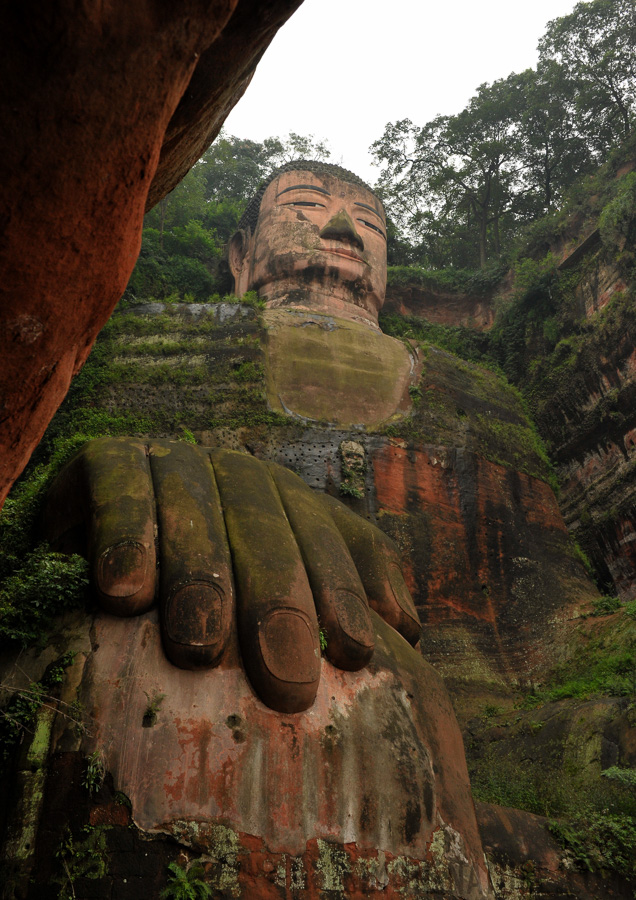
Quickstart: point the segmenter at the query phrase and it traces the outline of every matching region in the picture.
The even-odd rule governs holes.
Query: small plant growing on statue
[[[328,644],[328,639],[326,631],[322,627],[319,630],[319,639],[321,651],[324,652],[326,651]]]
[[[617,611],[621,605],[620,598],[605,595],[592,602],[594,616],[602,616],[609,615]]]
[[[102,786],[105,778],[105,767],[102,750],[98,749],[91,754],[86,758],[86,768],[82,782],[83,786],[88,790],[91,795],[98,793]]]
[[[363,499],[364,495],[366,464],[365,459],[365,451],[362,445],[353,441],[343,441],[340,445],[339,450],[341,465],[341,482],[339,488],[340,495]]]
[[[165,697],[165,693],[160,693],[155,691],[152,695],[145,691],[144,692],[148,701],[148,704],[145,710],[142,723],[143,727],[153,727],[156,723],[159,709]]]
[[[204,900],[212,896],[212,890],[203,880],[205,873],[202,865],[198,862],[194,862],[184,869],[174,861],[167,866],[170,873],[168,885],[164,888],[160,895],[161,900]]]
[[[348,482],[344,481],[340,485],[339,490],[340,494],[344,496],[349,496],[358,499],[364,499],[364,494],[362,489]]]

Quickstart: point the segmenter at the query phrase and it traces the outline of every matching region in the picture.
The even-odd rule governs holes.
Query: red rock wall
[[[492,297],[440,291],[417,285],[394,285],[388,284],[384,309],[385,314],[395,312],[401,315],[415,316],[423,318],[432,323],[446,325],[463,325],[480,331],[489,329],[494,321],[494,306]]]
[[[502,680],[509,683],[524,681],[553,661],[551,655],[561,627],[594,592],[579,563],[573,558],[566,529],[552,490],[544,481],[490,462],[462,449],[415,447],[389,443],[373,454],[373,467],[379,522],[404,548],[404,557],[411,589],[423,622],[422,645],[425,657],[433,662],[446,676],[463,680]]]
[[[0,69],[3,91],[0,101],[0,223],[2,227],[0,303],[0,460],[0,503],[27,461],[127,283],[139,251],[144,210],[150,190],[153,203],[166,193],[196,160],[244,90],[266,45],[301,0],[277,0],[264,6],[251,0],[189,0],[169,8],[162,2],[78,6],[68,0],[50,4],[31,2],[4,5],[0,18],[3,46]]]
[[[589,316],[589,328],[576,353],[540,406],[536,417],[542,434],[550,443],[561,487],[560,504],[566,523],[592,561],[605,590],[627,600],[636,596],[636,400],[636,322],[628,293],[621,294],[612,310],[602,311],[607,302],[608,282],[613,283],[617,296],[623,283],[609,276],[601,264],[588,267],[592,275],[579,284],[578,293],[593,298],[585,308],[597,308]]]

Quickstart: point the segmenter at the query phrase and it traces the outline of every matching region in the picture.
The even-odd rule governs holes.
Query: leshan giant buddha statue
[[[103,611],[95,619],[91,651],[78,678],[78,699],[95,714],[93,733],[82,738],[58,728],[56,750],[100,751],[115,786],[130,799],[134,821],[144,833],[170,834],[213,855],[219,827],[229,831],[235,844],[233,896],[269,897],[273,877],[284,896],[313,896],[315,890],[343,890],[342,896],[393,896],[386,891],[413,890],[412,896],[485,898],[489,891],[459,730],[443,683],[415,648],[420,626],[392,540],[340,502],[316,493],[288,469],[236,452],[167,441],[104,438],[87,444],[61,475],[48,498],[48,530],[56,546],[69,549],[85,531],[94,587]],[[404,345],[382,334],[376,322],[386,283],[386,225],[381,201],[356,176],[336,166],[298,161],[277,171],[250,204],[228,251],[238,293],[256,289],[266,303],[268,393],[272,405],[304,423],[322,419],[343,426],[376,425],[406,411],[414,361]],[[144,727],[144,710],[152,697],[163,697],[156,727]],[[334,855],[340,860],[339,875],[329,869]],[[259,841],[259,856],[245,850]]]

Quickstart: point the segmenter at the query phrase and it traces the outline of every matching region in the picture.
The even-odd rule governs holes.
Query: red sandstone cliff
[[[0,375],[0,503],[27,461],[125,287],[138,255],[144,209],[170,191],[214,138],[231,108],[243,93],[266,46],[302,0],[276,0],[263,4],[249,0],[188,0],[173,7],[154,1],[78,6],[68,0],[50,3],[5,4],[0,15],[2,97],[0,101],[0,225],[4,233],[0,248],[0,356],[3,365]]]

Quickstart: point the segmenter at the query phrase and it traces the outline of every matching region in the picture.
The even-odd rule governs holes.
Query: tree
[[[581,130],[598,152],[605,153],[612,144],[629,135],[633,127],[636,108],[636,0],[594,0],[578,3],[570,15],[549,22],[546,33],[539,43],[540,58],[542,65],[552,61],[560,70],[560,81],[569,83],[569,89],[573,92]]]
[[[536,70],[529,69],[517,76],[523,95],[523,104],[519,110],[519,149],[524,171],[523,178],[529,189],[528,215],[537,216],[550,211],[562,200],[564,191],[583,173],[594,171],[594,157],[588,142],[579,130],[572,81],[564,78],[561,68],[552,60],[544,60]]]
[[[489,257],[501,253],[503,229],[508,230],[515,217],[515,201],[524,189],[517,126],[522,85],[516,75],[507,79],[482,85],[463,111],[456,116],[440,116],[418,129],[409,119],[387,125],[384,136],[371,147],[377,162],[386,165],[378,183],[391,215],[397,223],[406,228],[412,238],[422,240],[422,229],[439,234],[460,233],[478,253],[479,265],[485,265]]]

